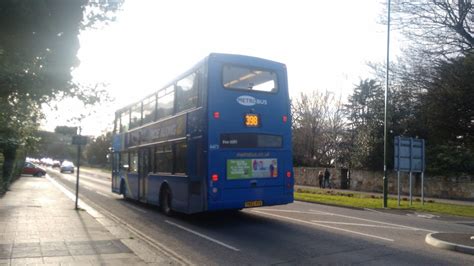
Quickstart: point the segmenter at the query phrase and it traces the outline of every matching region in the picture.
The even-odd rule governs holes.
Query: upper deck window
[[[245,67],[229,65],[225,65],[223,69],[223,84],[225,88],[252,91],[272,92],[273,93],[277,92],[278,88],[277,76],[275,72]]]
[[[143,100],[143,115],[142,113],[143,119],[143,124],[145,124],[151,122],[155,120],[156,110],[156,95],[153,95],[147,98],[148,99]]]
[[[198,90],[198,84],[199,86],[198,77],[197,73],[193,73],[178,81],[176,87],[176,112],[178,112],[196,107],[197,106]]]
[[[130,112],[127,110],[122,113],[120,119],[120,128],[119,132],[122,133],[127,132],[129,128],[130,118]]]
[[[132,129],[141,126],[141,114],[142,110],[141,102],[137,104],[136,103],[133,107],[132,105],[131,112],[130,129]]]

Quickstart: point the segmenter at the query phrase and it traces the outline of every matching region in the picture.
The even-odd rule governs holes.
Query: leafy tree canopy
[[[41,114],[41,104],[49,102],[57,97],[64,97],[73,96],[83,101],[90,103],[97,100],[97,92],[92,89],[83,89],[71,82],[71,70],[79,65],[77,54],[79,43],[78,36],[81,29],[95,26],[114,19],[114,13],[121,5],[123,0],[103,0],[97,1],[89,0],[1,0],[0,6],[0,151],[4,156],[3,170],[0,179],[0,188],[8,184],[12,174],[16,151],[19,146],[31,145],[35,141],[34,134],[38,127]]]

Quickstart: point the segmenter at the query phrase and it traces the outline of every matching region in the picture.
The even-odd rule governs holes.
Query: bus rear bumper
[[[283,187],[269,187],[265,188],[249,188],[229,189],[225,189],[220,194],[220,198],[212,199],[208,203],[208,210],[213,211],[233,209],[239,209],[248,208],[245,204],[255,207],[266,206],[281,205],[291,203],[293,202],[293,190],[288,190]]]

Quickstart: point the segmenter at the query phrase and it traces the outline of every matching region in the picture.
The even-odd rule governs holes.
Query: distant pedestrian
[[[323,188],[331,188],[330,185],[330,173],[326,167],[324,174],[324,179]]]
[[[323,188],[323,180],[324,176],[322,171],[319,171],[318,175],[319,185],[320,188]]]

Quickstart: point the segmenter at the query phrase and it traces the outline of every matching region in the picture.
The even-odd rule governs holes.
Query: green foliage
[[[438,66],[434,67],[434,75],[432,79],[426,86],[426,91],[420,100],[422,113],[419,121],[424,127],[426,132],[427,144],[430,152],[427,154],[428,166],[430,170],[436,173],[445,173],[449,172],[474,174],[474,56],[474,52],[465,56],[455,59],[441,62]]]
[[[51,158],[62,161],[63,160],[75,161],[77,157],[77,146],[71,144],[71,135],[50,132],[44,131],[38,131],[35,135],[39,140],[34,150],[30,149],[28,153],[28,157],[39,158]]]
[[[450,142],[447,142],[443,144],[436,144],[427,146],[427,157],[429,172],[441,174],[446,173],[457,174],[474,173],[474,151],[473,149]]]
[[[346,112],[349,125],[350,136],[352,144],[352,148],[349,154],[352,167],[373,170],[379,170],[383,165],[383,147],[384,105],[384,90],[376,80],[370,79],[363,80],[354,88],[354,92],[349,98],[349,102],[346,106]]]
[[[14,167],[18,163],[16,154],[19,147],[25,147],[28,151],[38,140],[34,134],[38,127],[38,122],[41,117],[41,104],[49,102],[58,97],[75,97],[87,103],[92,103],[98,99],[97,90],[88,88],[84,89],[71,82],[71,70],[78,65],[77,52],[79,48],[78,34],[80,30],[114,18],[111,14],[121,6],[123,0],[90,2],[86,0],[67,1],[59,0],[2,0],[0,4],[0,150],[4,157],[2,168],[3,179],[0,183],[9,183]]]
[[[87,161],[90,165],[101,166],[106,166],[110,164],[106,156],[110,153],[109,148],[111,147],[112,139],[112,132],[108,132],[100,136],[95,139],[88,144],[85,148],[85,156]]]

